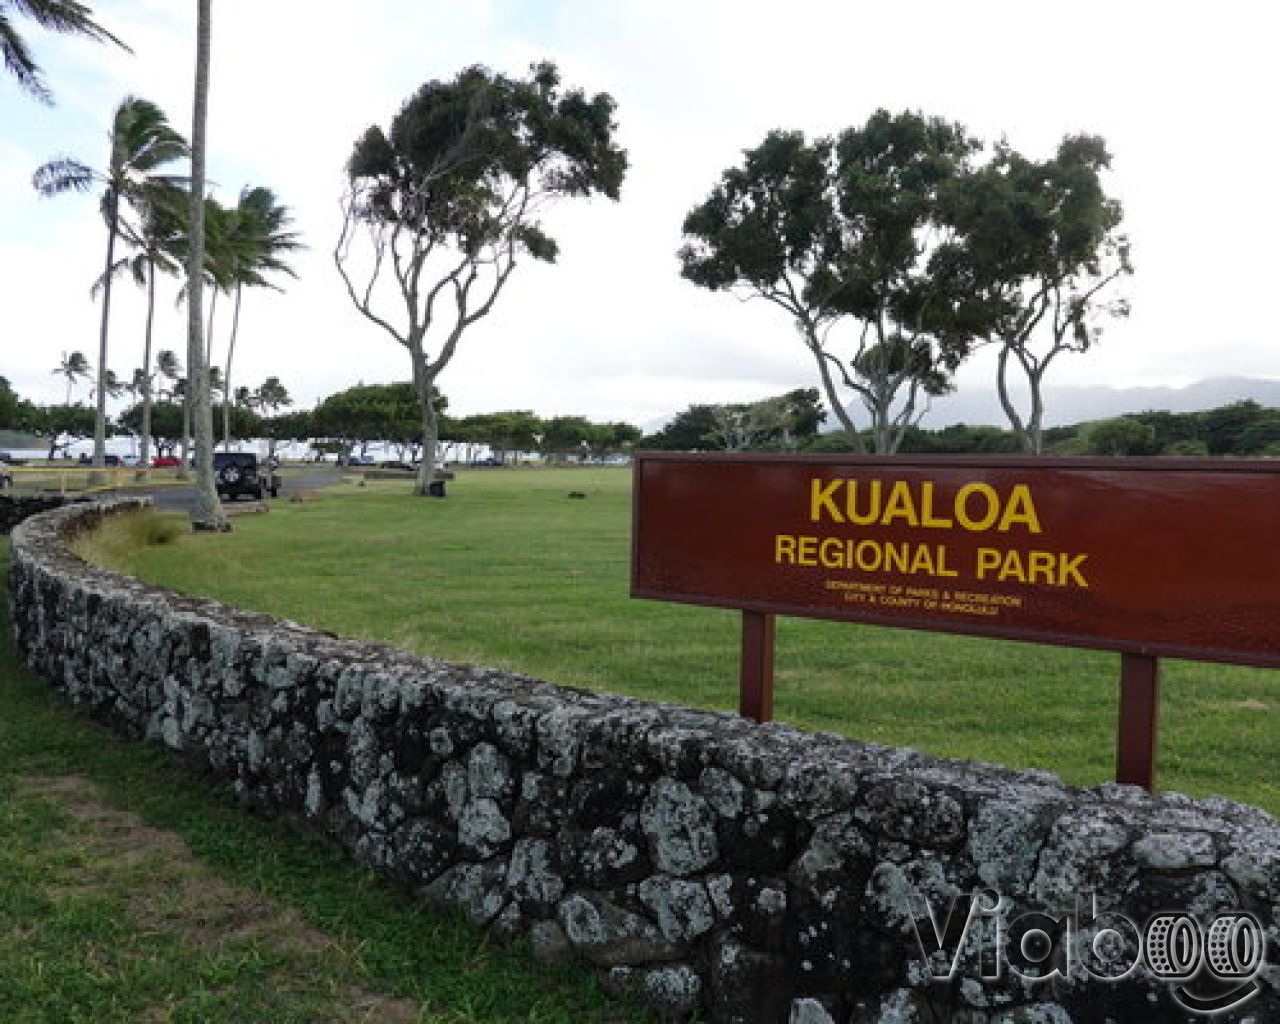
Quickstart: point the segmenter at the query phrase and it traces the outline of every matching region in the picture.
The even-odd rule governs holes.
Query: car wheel
[[[235,485],[240,479],[240,471],[234,465],[227,465],[222,468],[218,474],[219,479],[225,484],[229,486]]]

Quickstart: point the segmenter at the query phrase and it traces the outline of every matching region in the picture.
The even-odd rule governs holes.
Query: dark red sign
[[[1116,650],[1129,653],[1280,667],[1280,464],[1265,461],[1032,459],[948,457],[828,457],[643,453],[635,462],[632,594],[636,597]]]

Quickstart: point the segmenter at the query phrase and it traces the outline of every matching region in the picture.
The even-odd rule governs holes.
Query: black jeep
[[[278,496],[280,481],[279,475],[260,469],[258,459],[254,453],[242,452],[214,452],[213,461],[217,492],[222,500],[231,500],[242,494],[248,494],[260,500],[267,491],[273,498]]]

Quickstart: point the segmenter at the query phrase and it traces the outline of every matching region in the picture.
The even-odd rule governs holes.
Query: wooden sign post
[[[942,457],[854,457],[640,453],[635,460],[632,596],[732,608],[743,611],[741,713],[761,722],[772,716],[774,615],[796,615],[1117,651],[1121,654],[1117,780],[1152,788],[1154,769],[1160,656],[1280,668],[1280,464],[1261,460],[1103,460]]]

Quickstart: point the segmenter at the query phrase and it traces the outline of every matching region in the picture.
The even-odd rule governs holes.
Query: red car
[[[169,456],[155,457],[152,462],[153,468],[170,468],[180,466],[180,458]]]

